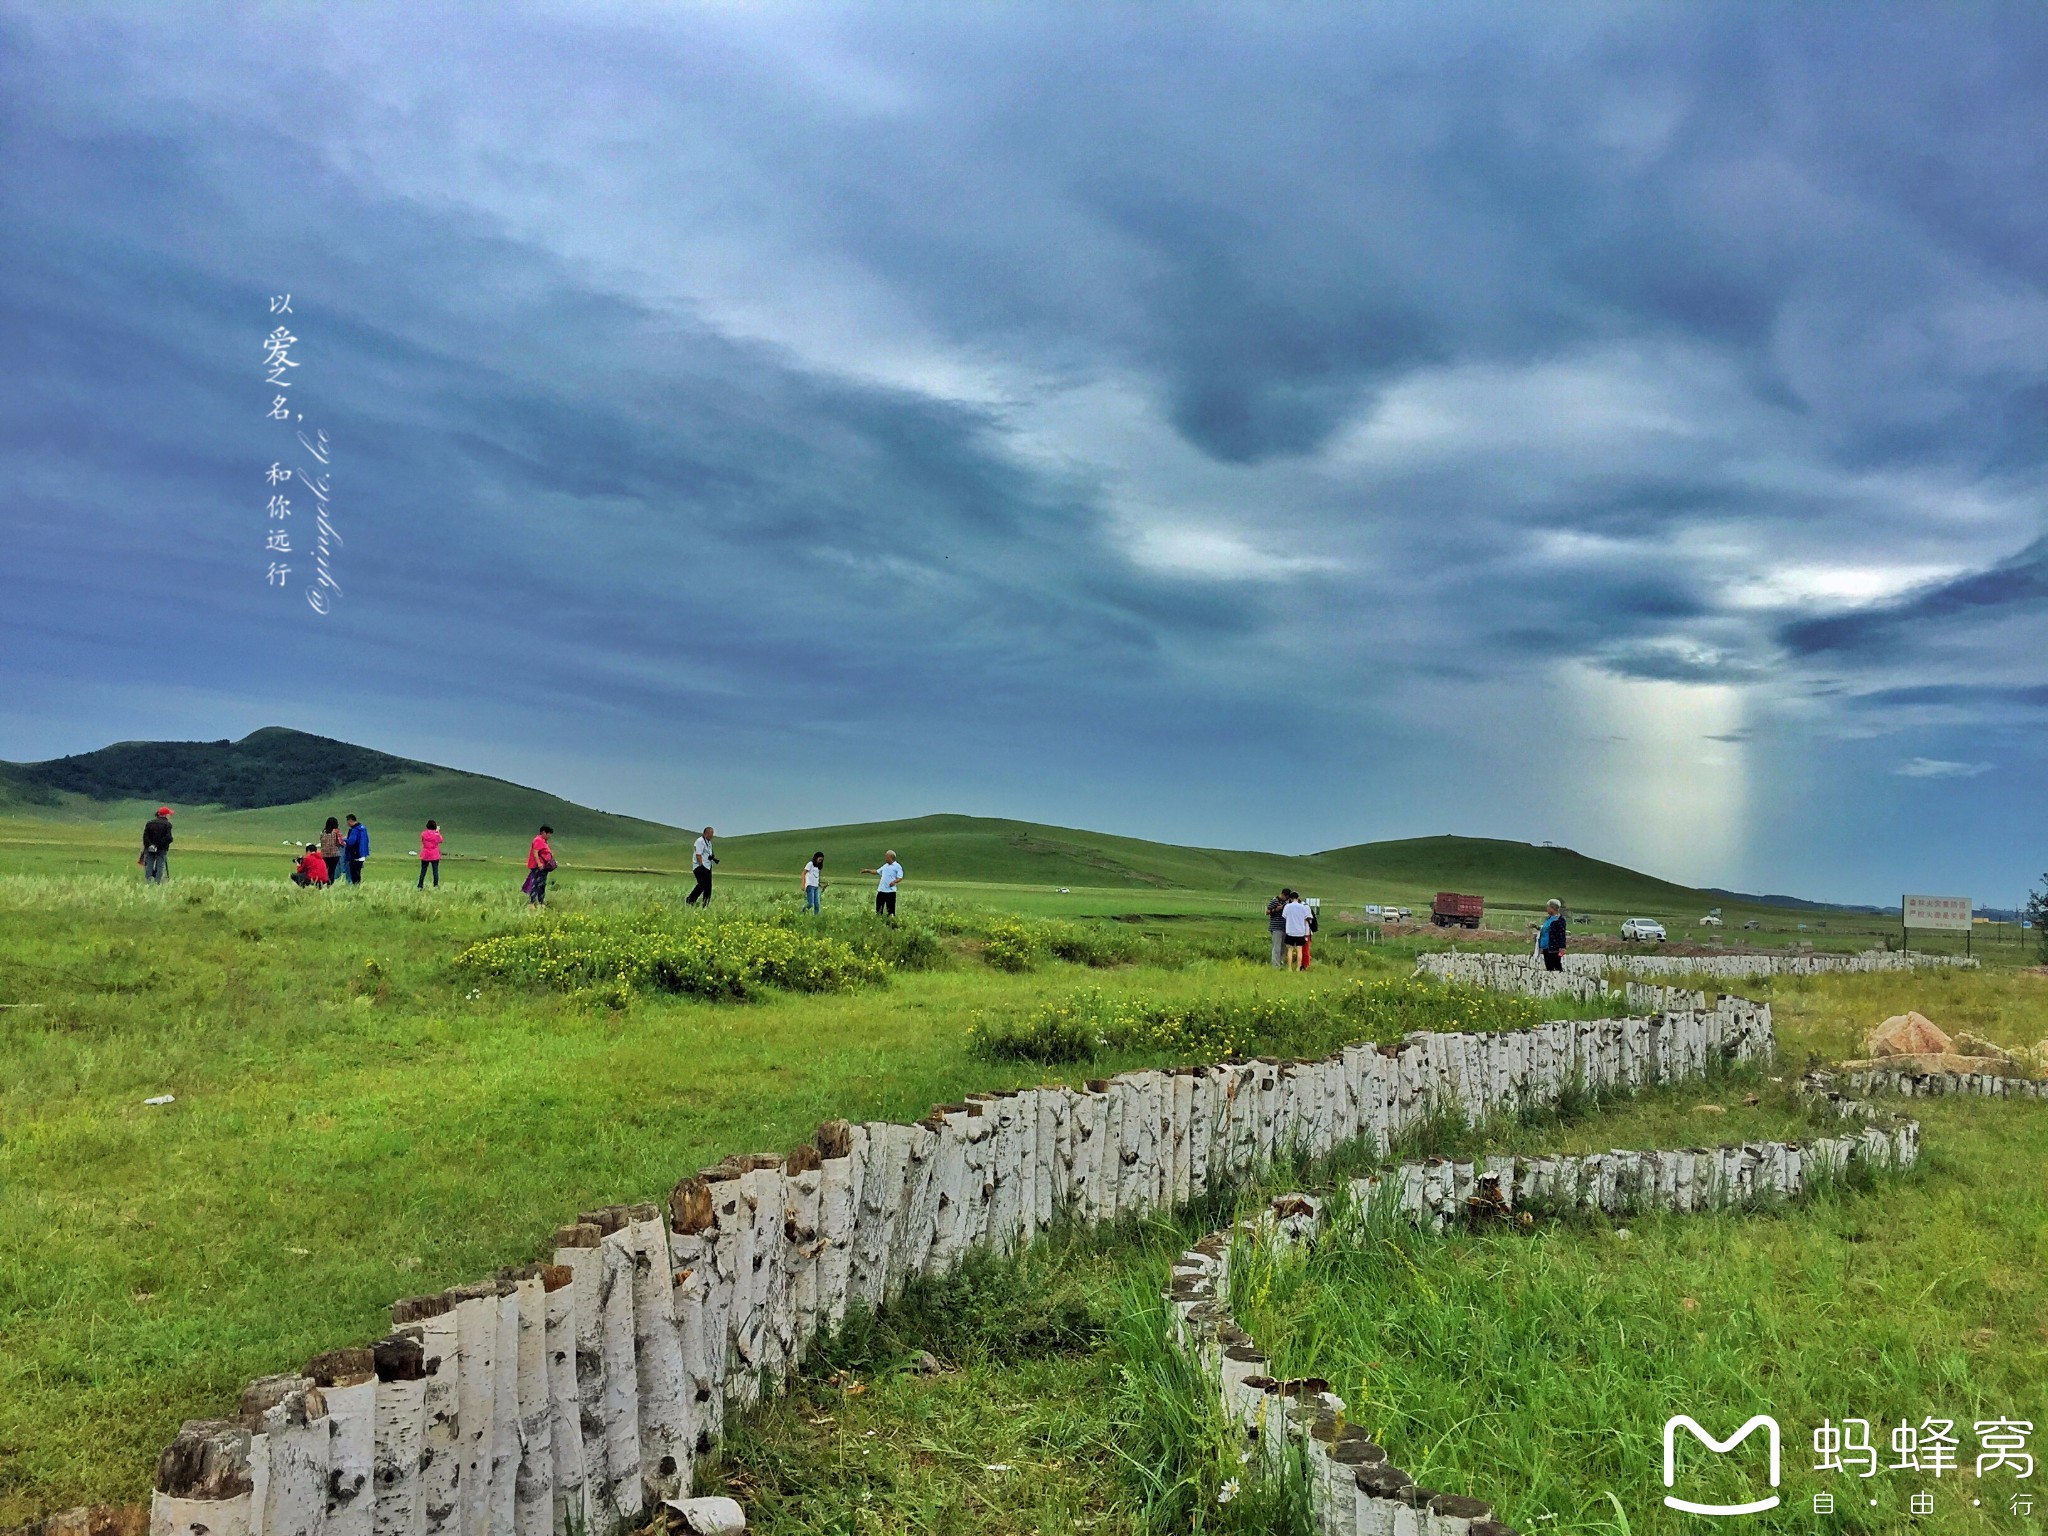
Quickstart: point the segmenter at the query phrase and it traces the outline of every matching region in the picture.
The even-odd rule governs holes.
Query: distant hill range
[[[686,869],[693,831],[584,807],[538,790],[283,727],[268,727],[232,742],[129,742],[44,762],[0,764],[0,815],[108,825],[126,837],[159,802],[173,804],[184,845],[273,849],[314,835],[327,815],[358,814],[372,829],[375,848],[402,849],[427,816],[441,821],[452,852],[514,855],[542,822],[551,825],[568,863],[659,870]],[[1559,847],[1451,836],[1368,843],[1304,855],[1191,847],[999,818],[945,814],[895,821],[809,828],[720,838],[721,872],[793,877],[815,850],[826,850],[828,878],[843,880],[895,848],[918,879],[1039,886],[1263,893],[1287,884],[1347,905],[1400,900],[1420,911],[1435,888],[1470,891],[1498,904],[1528,909],[1557,894],[1579,911],[1617,920],[1631,911],[1670,915],[1704,913],[1708,906],[1834,911],[1799,899],[1696,890]]]
[[[40,762],[5,765],[3,769],[26,798],[54,805],[61,793],[103,802],[155,798],[191,805],[211,805],[234,810],[280,806],[318,799],[350,786],[439,770],[434,766],[280,726],[255,731],[241,740],[204,742],[134,741]]]

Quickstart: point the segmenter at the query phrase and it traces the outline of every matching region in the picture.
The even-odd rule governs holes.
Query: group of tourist
[[[336,817],[329,816],[317,842],[306,844],[302,855],[296,857],[291,878],[294,884],[304,887],[327,887],[339,880],[351,885],[359,885],[369,853],[369,835],[367,827],[353,814],[349,814],[345,831]],[[438,887],[438,850],[439,834],[437,830],[433,835],[435,842],[435,880]]]
[[[347,814],[345,828],[339,818],[329,816],[317,840],[304,845],[303,852],[294,856],[291,881],[301,888],[327,888],[338,882],[360,886],[370,850],[369,828],[355,814]],[[145,825],[139,862],[149,883],[161,883],[169,877],[168,854],[173,840],[172,809],[162,805]],[[529,847],[524,891],[532,905],[544,905],[548,875],[558,866],[548,839],[554,830],[543,824]],[[428,819],[419,835],[417,890],[425,888],[430,877],[435,888],[439,889],[444,837],[436,819]]]
[[[1267,912],[1272,943],[1272,963],[1275,968],[1305,970],[1310,967],[1312,937],[1318,926],[1316,905],[1305,899],[1295,890],[1283,887],[1280,893],[1267,904]]]
[[[713,871],[718,862],[714,850],[715,828],[706,826],[694,841],[692,856],[693,887],[685,899],[687,905],[709,905],[713,891]],[[906,875],[895,850],[887,850],[880,866],[862,870],[861,874],[877,876],[878,882],[874,898],[874,911],[879,916],[895,917],[897,910],[897,890]],[[804,866],[800,878],[806,910],[821,914],[825,853],[819,849]]]
[[[291,881],[302,888],[326,888],[339,881],[359,886],[370,851],[369,829],[355,814],[347,814],[345,825],[330,815],[319,838],[294,857]],[[161,806],[145,826],[139,862],[149,883],[160,883],[168,877],[168,856],[173,837],[171,807]],[[554,828],[543,824],[529,846],[523,890],[532,906],[545,905],[548,876],[558,867],[550,842]],[[685,901],[689,905],[708,905],[712,897],[715,828],[707,825],[694,841],[692,857],[693,886]],[[894,850],[888,850],[881,865],[861,872],[879,877],[873,904],[877,915],[894,917],[904,870]],[[445,837],[436,819],[428,819],[419,836],[417,889],[425,889],[429,878],[438,890]],[[825,855],[821,849],[805,865],[801,875],[806,908],[813,913],[820,913]]]

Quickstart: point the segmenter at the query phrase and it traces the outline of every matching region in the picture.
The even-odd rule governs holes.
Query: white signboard
[[[1903,896],[1903,926],[1910,929],[1943,930],[1969,932],[1972,927],[1972,906],[1970,898],[1907,894]]]

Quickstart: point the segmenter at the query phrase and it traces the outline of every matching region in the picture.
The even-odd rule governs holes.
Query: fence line
[[[546,1260],[500,1271],[489,1281],[396,1303],[388,1337],[250,1384],[236,1419],[189,1421],[160,1459],[150,1517],[151,1536],[556,1536],[616,1530],[690,1490],[694,1460],[716,1444],[728,1415],[772,1393],[852,1306],[886,1307],[913,1276],[946,1273],[972,1251],[1011,1252],[1059,1219],[1093,1225],[1183,1204],[1295,1151],[1317,1156],[1366,1138],[1383,1154],[1405,1130],[1444,1113],[1476,1121],[1584,1089],[1630,1088],[1702,1075],[1719,1062],[1767,1060],[1774,1046],[1769,1008],[1725,997],[1716,1008],[1621,1019],[1550,1022],[1522,1032],[1410,1034],[1394,1046],[1351,1045],[1320,1061],[1256,1061],[1127,1073],[1110,1080],[967,1097],[914,1124],[828,1122],[791,1154],[735,1157],[679,1180],[668,1202],[589,1210],[560,1230]]]
[[[1431,1536],[1516,1536],[1485,1499],[1422,1487],[1361,1429],[1345,1422],[1345,1403],[1323,1378],[1276,1379],[1269,1358],[1230,1312],[1230,1279],[1234,1246],[1244,1240],[1294,1246],[1316,1242],[1330,1222],[1325,1200],[1298,1192],[1273,1199],[1258,1216],[1211,1234],[1181,1255],[1164,1296],[1174,1313],[1174,1341],[1201,1361],[1226,1417],[1269,1466],[1283,1462],[1291,1448],[1304,1453],[1316,1528],[1330,1536],[1426,1531]],[[1547,1212],[1598,1211],[1622,1215],[1653,1209],[1685,1213],[1744,1207],[1801,1196],[1816,1180],[1837,1176],[1854,1163],[1885,1169],[1910,1168],[1918,1158],[1919,1126],[1908,1121],[1800,1142],[1772,1141],[1731,1146],[1467,1160],[1425,1159],[1350,1184],[1354,1210],[1367,1222],[1387,1211],[1432,1231],[1511,1217],[1530,1206]],[[1837,1110],[1848,1119],[1869,1106],[1837,1100]]]

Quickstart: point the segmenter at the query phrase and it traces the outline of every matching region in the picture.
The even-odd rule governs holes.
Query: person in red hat
[[[154,818],[147,822],[143,831],[142,852],[139,860],[148,883],[162,883],[168,876],[168,852],[173,839],[171,822],[172,812],[168,806],[159,806]]]

